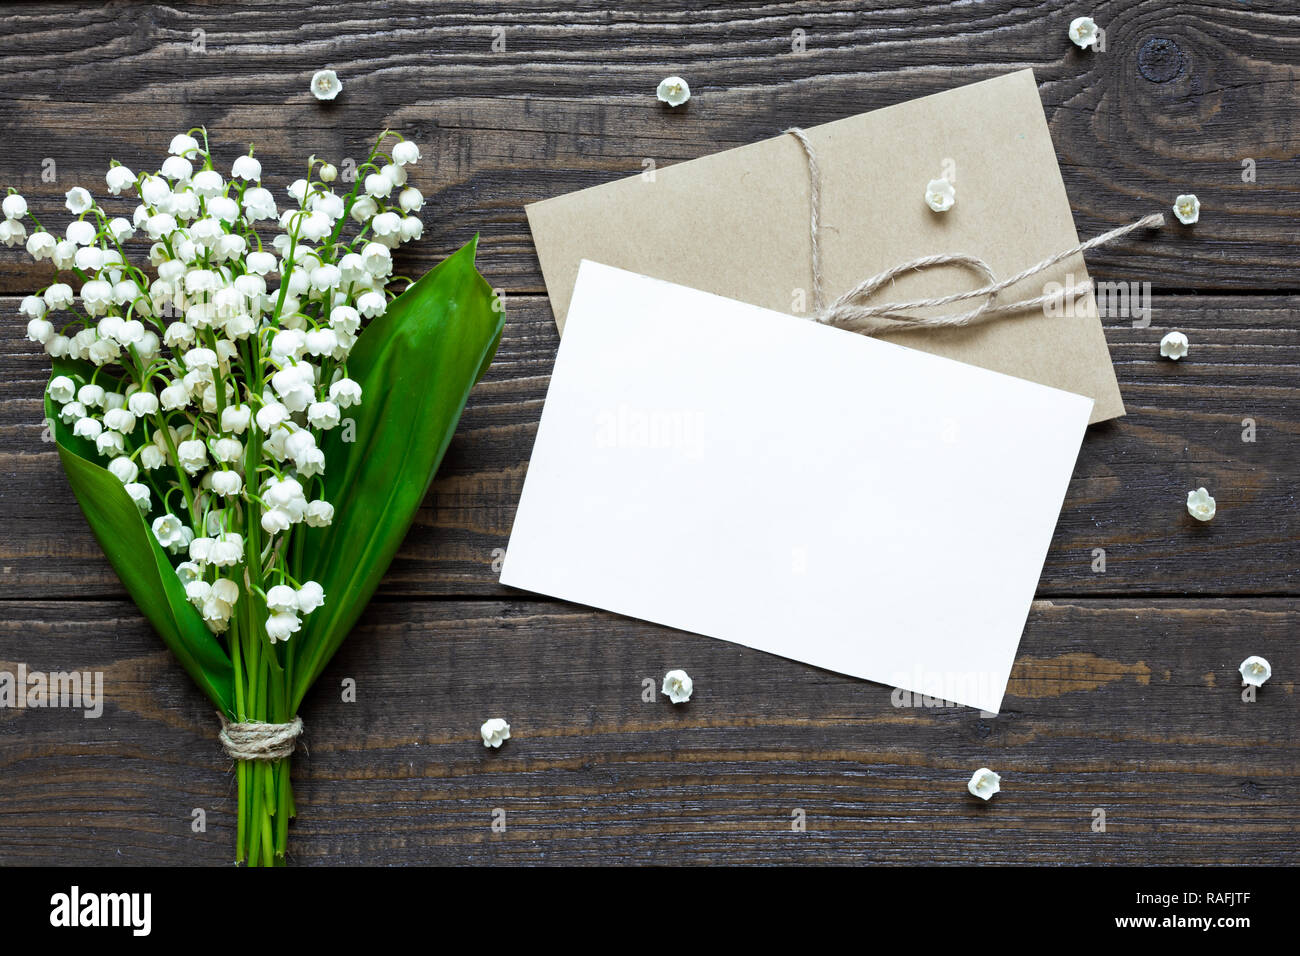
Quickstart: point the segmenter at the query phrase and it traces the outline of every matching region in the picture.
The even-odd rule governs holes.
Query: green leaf
[[[128,593],[199,687],[227,716],[233,716],[233,667],[224,647],[206,626],[197,610],[190,604],[172,564],[119,479],[95,462],[94,444],[73,435],[70,428],[63,424],[46,390],[45,410],[67,478],[92,530]],[[88,380],[94,366],[65,359],[53,359],[52,377],[65,374]],[[102,373],[96,381],[106,384]]]
[[[471,390],[491,362],[504,326],[504,311],[497,306],[491,288],[474,267],[477,236],[394,300],[361,334],[348,359],[348,374],[362,386],[362,404],[343,413],[355,422],[354,442],[344,441],[346,427],[331,429],[322,443],[327,465],[324,497],[336,507],[333,523],[327,528],[308,529],[300,580],[315,580],[325,589],[326,603],[306,618],[301,632],[290,642],[296,666],[291,706],[295,709],[357,620],[398,549],[436,473]]]

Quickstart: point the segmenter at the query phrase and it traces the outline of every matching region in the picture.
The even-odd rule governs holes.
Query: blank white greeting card
[[[997,712],[1092,406],[1091,399],[656,279],[586,261],[582,262],[501,575],[501,583],[764,650],[816,666]]]

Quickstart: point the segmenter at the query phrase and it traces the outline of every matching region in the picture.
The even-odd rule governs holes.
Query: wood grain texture
[[[1106,52],[1078,52],[1064,36],[1077,4],[1051,2],[599,3],[554,1],[353,4],[263,1],[163,4],[12,4],[0,12],[0,186],[16,185],[52,227],[63,228],[62,193],[77,183],[101,193],[110,156],[138,169],[156,165],[175,131],[206,123],[226,160],[252,141],[272,183],[296,179],[304,156],[357,157],[386,125],[420,141],[426,159],[412,178],[428,197],[425,238],[398,257],[399,271],[418,275],[480,231],[480,269],[508,298],[507,330],[495,364],[476,389],[433,489],[371,608],[304,706],[308,750],[294,759],[301,812],[290,842],[295,863],[1299,863],[1300,769],[1295,682],[1300,601],[1298,264],[1300,12],[1290,0],[1188,5],[1155,0],[1100,0],[1087,11],[1106,29]],[[1204,206],[1200,224],[1087,256],[1094,279],[1152,283],[1157,293],[1149,329],[1108,318],[1107,334],[1129,416],[1089,429],[1053,541],[1002,715],[990,720],[966,708],[894,707],[889,690],[727,644],[500,588],[491,564],[507,540],[558,342],[522,207],[525,203],[727,148],[1029,66],[1035,70],[1080,235],[1095,234],[1196,191]],[[18,297],[47,279],[19,250],[0,249],[0,669],[103,670],[108,706],[97,721],[69,709],[0,710],[0,863],[229,863],[235,790],[205,702],[128,601],[81,517],[38,419],[47,362],[12,318]],[[680,665],[697,680],[690,705],[641,700],[642,682]],[[1252,652],[1269,657],[1276,675],[1252,703],[1241,702],[1236,665]],[[688,77],[695,98],[676,112],[653,101],[653,86],[668,72]],[[306,91],[312,71],[333,66],[346,84],[336,104],[318,104]],[[1202,483],[1218,497],[1219,515],[1205,526],[1185,515],[1184,493]],[[987,806],[964,793],[976,766],[1001,771],[1005,790]],[[516,735],[500,752],[483,749],[476,728],[488,716],[507,716]],[[1193,351],[1179,364],[1158,359],[1158,338],[1174,327],[1188,332]],[[343,678],[357,681],[356,703],[340,701]],[[1107,833],[1092,832],[1093,808],[1107,810]],[[193,809],[207,811],[207,832],[191,832]],[[793,810],[806,812],[807,832],[791,832]],[[495,808],[506,811],[506,832],[490,829]],[[1106,572],[1093,572],[1095,548],[1106,549]]]
[[[790,124],[810,126],[1025,67],[1035,68],[1080,233],[1088,236],[1168,205],[1193,187],[1206,208],[1196,229],[1176,228],[1135,248],[1098,251],[1091,259],[1096,277],[1152,281],[1160,289],[1298,289],[1295,198],[1299,185],[1296,66],[1300,61],[1300,14],[1289,0],[1174,6],[1162,0],[1110,0],[1089,11],[1107,30],[1106,53],[1079,52],[1065,37],[1076,4],[995,0],[974,4],[886,2],[672,4],[448,3],[391,2],[363,12],[343,3],[263,2],[182,5],[31,4],[0,14],[0,129],[4,178],[52,211],[73,183],[100,187],[109,156],[136,169],[157,161],[174,131],[205,123],[232,160],[237,145],[255,140],[269,179],[295,179],[303,155],[357,156],[386,125],[419,139],[432,161],[414,180],[434,200],[430,239],[419,244],[414,265],[423,271],[481,230],[484,271],[510,292],[544,291],[523,213],[524,203],[640,172],[645,157],[663,165],[769,137]],[[696,96],[675,112],[656,102],[651,91],[667,70],[687,75]],[[311,72],[327,63],[346,81],[341,99],[322,108],[307,92]],[[6,271],[0,291],[22,291],[38,273],[30,266]],[[58,182],[41,182],[46,159],[55,160]],[[1255,160],[1255,181],[1242,182],[1242,160]],[[794,30],[804,30],[805,52],[793,52]]]
[[[1297,592],[1300,515],[1296,507],[1296,443],[1300,430],[1300,338],[1293,319],[1300,298],[1162,297],[1154,301],[1151,328],[1111,323],[1108,334],[1128,416],[1088,429],[1039,587],[1041,595],[1166,594],[1291,594]],[[505,547],[529,459],[558,339],[545,299],[508,297],[506,330],[497,360],[473,394],[438,478],[380,591],[387,596],[518,596],[495,582],[494,551]],[[117,597],[125,594],[79,513],[52,446],[43,440],[39,398],[49,367],[38,346],[24,341],[19,323],[0,323],[0,425],[10,437],[0,455],[0,577],[7,595],[26,598],[84,595]],[[1218,498],[1220,513],[1210,525],[1197,524],[1185,511],[1186,492],[1204,484]],[[1159,357],[1158,339],[1171,327],[1185,330],[1193,343],[1189,357],[1177,363]],[[1105,573],[1092,570],[1096,547],[1106,551]],[[1247,418],[1255,422],[1255,442],[1241,440]],[[12,311],[14,300],[0,300],[0,311]]]
[[[295,756],[300,813],[290,843],[296,863],[994,863],[1300,863],[1296,672],[1300,603],[1292,599],[1215,600],[1189,608],[1169,600],[1038,602],[1032,610],[1003,714],[990,720],[967,708],[894,707],[889,688],[824,672],[752,650],[580,608],[533,601],[403,601],[374,603],[303,708],[308,752]],[[70,710],[0,710],[0,862],[226,863],[233,840],[233,780],[215,742],[211,710],[127,602],[11,602],[0,628],[0,668],[103,669],[108,705],[98,720]],[[685,667],[697,681],[692,702],[676,708],[659,695],[644,703],[641,685],[675,666]],[[1279,675],[1250,703],[1241,702],[1236,666],[1245,651],[1263,653]],[[966,794],[965,781],[979,765],[998,769],[1005,789],[987,806]],[[499,751],[486,750],[476,736],[480,721],[495,714],[511,721],[514,737]],[[207,832],[190,832],[193,808],[207,812]],[[339,700],[343,678],[356,680],[356,703]],[[1094,807],[1106,810],[1106,833],[1091,831]],[[790,829],[795,809],[806,813],[806,833]],[[490,829],[496,808],[505,810],[506,832]]]

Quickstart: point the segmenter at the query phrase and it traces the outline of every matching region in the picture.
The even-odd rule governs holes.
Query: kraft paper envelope
[[[1032,71],[1022,71],[808,129],[822,172],[823,262],[828,302],[871,275],[917,256],[964,252],[985,259],[999,277],[1011,275],[1079,242]],[[527,213],[556,319],[562,331],[580,261],[586,258],[783,312],[812,310],[808,174],[805,157],[793,137],[781,134],[770,139],[567,195],[529,205]],[[1094,398],[1093,422],[1125,414],[1092,294],[1075,301],[1072,314],[1044,316],[1041,310],[967,329],[889,333],[890,341]],[[877,301],[936,296],[977,287],[983,282],[967,270],[946,267],[903,277]],[[1083,257],[1077,255],[1003,293],[1002,302],[1042,295],[1045,283],[1087,278]],[[956,205],[945,213],[933,213],[923,201],[927,182],[945,173],[955,182]],[[691,122],[689,116],[673,116],[665,122]]]
[[[1091,399],[611,267],[585,262],[581,266],[501,574],[502,583],[753,647],[813,665],[997,712],[1091,409]]]

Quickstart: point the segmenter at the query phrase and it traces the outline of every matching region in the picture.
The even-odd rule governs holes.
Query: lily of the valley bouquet
[[[416,282],[393,276],[392,249],[421,235],[422,196],[406,179],[421,153],[415,143],[385,131],[349,186],[335,192],[338,169],[314,158],[281,199],[264,186],[252,150],[218,169],[203,129],[175,136],[159,172],[138,174],[115,162],[109,167],[104,207],[80,186],[66,191],[70,223],[41,222],[14,189],[4,198],[0,240],[52,265],[51,282],[21,302],[29,337],[47,350],[53,366],[45,396],[46,418],[74,493],[123,585],[221,715],[221,740],[235,761],[238,787],[237,860],[253,865],[283,864],[294,805],[288,759],[301,728],[299,705],[360,614],[396,551],[434,476],[471,389],[495,355],[505,313],[475,268],[473,241]]]

